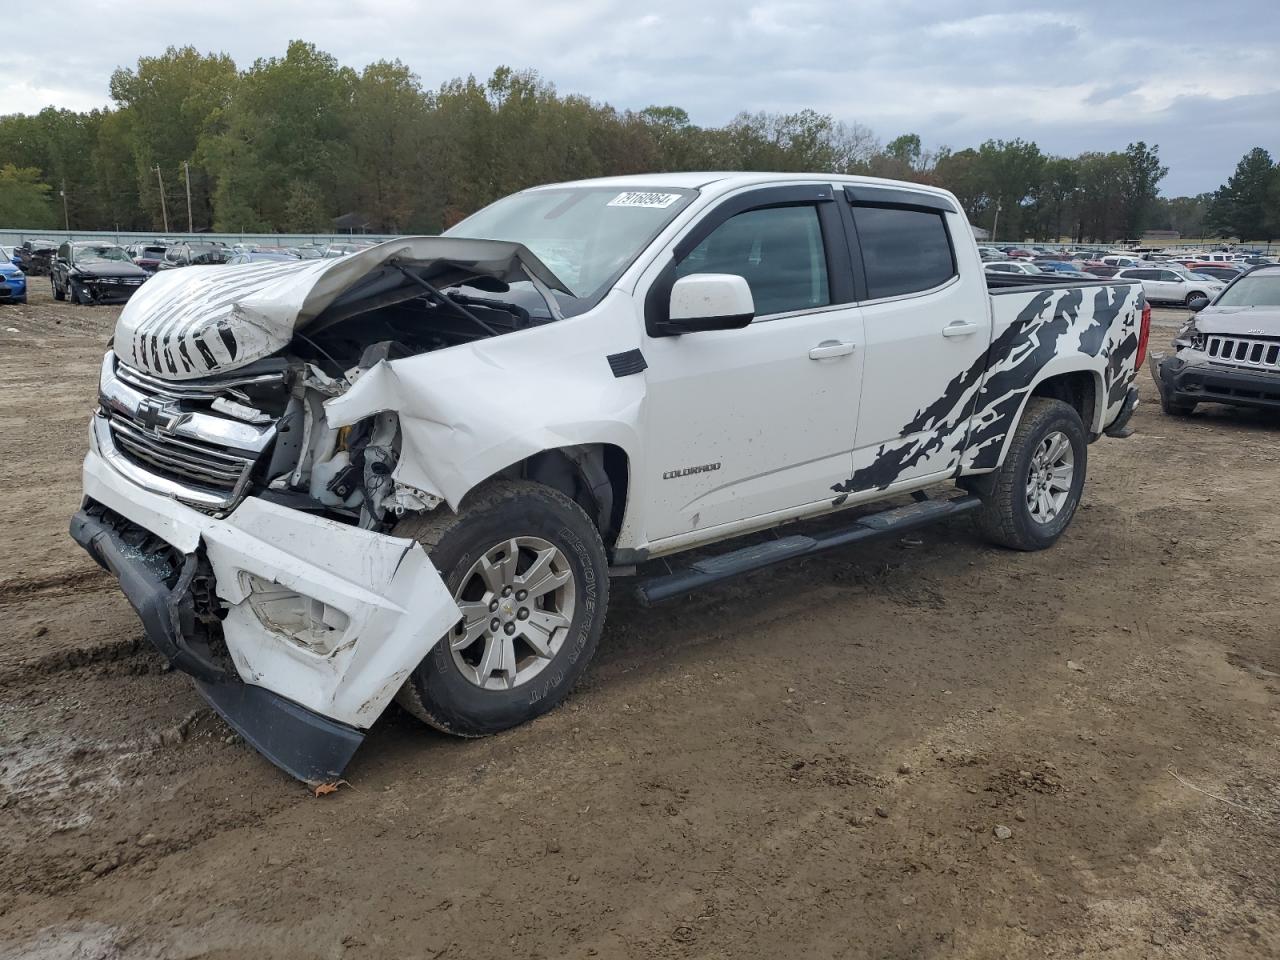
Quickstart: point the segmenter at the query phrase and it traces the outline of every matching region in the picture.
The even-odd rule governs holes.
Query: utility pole
[[[160,199],[162,208],[163,230],[166,235],[170,232],[167,217],[167,209],[161,172],[158,163],[155,168],[157,175],[159,187]]]
[[[188,233],[194,233],[192,214],[191,197],[191,190],[189,168],[189,163],[183,160],[186,188],[186,196],[188,219]]]
[[[62,188],[60,192],[62,198],[62,202],[64,210],[64,229],[69,233],[69,220],[67,200],[66,183],[65,179],[62,180]]]
[[[1002,207],[1001,203],[997,201],[993,223],[991,237],[991,242],[996,242],[999,234],[997,233],[999,217]]]

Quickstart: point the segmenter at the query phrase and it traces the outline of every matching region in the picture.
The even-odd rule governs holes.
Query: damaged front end
[[[1172,355],[1153,353],[1149,359],[1149,369],[1159,391],[1163,408],[1170,413],[1190,413],[1198,403],[1205,402],[1272,410],[1280,410],[1280,311],[1253,308],[1211,307],[1191,317],[1174,338]]]
[[[193,676],[203,696],[253,745],[293,776],[313,784],[337,777],[371,725],[420,661],[459,618],[459,609],[421,546],[389,533],[398,517],[437,508],[444,496],[399,477],[404,439],[395,409],[370,410],[339,424],[326,410],[365,376],[393,361],[556,320],[555,277],[520,245],[490,241],[420,238],[393,242],[338,261],[174,271],[148,283],[125,309],[104,362],[84,472],[85,502],[72,521],[72,537],[116,576],[155,646],[176,667]]]

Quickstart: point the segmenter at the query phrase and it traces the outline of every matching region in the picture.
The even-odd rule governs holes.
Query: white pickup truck
[[[1137,398],[1132,382],[1145,353],[1149,316],[1139,283],[996,276],[985,273],[967,221],[951,193],[915,184],[826,175],[684,173],[539,186],[493,203],[440,236],[397,239],[337,260],[198,267],[158,274],[125,306],[104,364],[72,536],[117,577],[155,646],[269,759],[308,783],[334,779],[392,698],[433,727],[468,737],[503,730],[546,712],[566,696],[592,656],[603,628],[611,580],[628,575],[649,603],[774,563],[971,511],[990,540],[1025,551],[1051,546],[1072,519],[1084,484],[1088,443],[1105,434],[1124,436]],[[848,523],[708,549],[708,545],[858,505]],[[696,562],[645,563],[698,547]],[[961,490],[941,500],[922,491],[945,482]]]

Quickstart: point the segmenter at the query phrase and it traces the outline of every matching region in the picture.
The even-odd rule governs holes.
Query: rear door
[[[1180,280],[1177,275],[1165,270],[1150,268],[1144,268],[1136,272],[1144,282],[1144,289],[1147,293],[1149,298],[1161,300],[1178,300],[1182,299]]]
[[[1192,289],[1192,283],[1181,275],[1168,270],[1162,270],[1159,275],[1163,285],[1168,291],[1167,298],[1172,301],[1185,300]]]
[[[973,257],[968,222],[952,201],[936,194],[858,185],[846,188],[843,208],[854,253],[866,341],[863,375],[863,397],[855,442],[853,474],[839,490],[845,496],[931,475],[944,475],[959,466],[973,400],[992,330],[985,274]]]
[[[651,287],[646,304],[647,321],[669,300],[671,283],[681,276],[699,273],[737,274],[748,281],[755,303],[755,318],[746,328],[656,337],[653,322],[647,322],[647,461],[656,469],[641,481],[648,487],[645,529],[650,542],[675,537],[705,538],[711,529],[831,499],[833,486],[848,477],[861,388],[862,324],[854,294],[847,239],[830,184],[757,188],[729,197],[713,208],[672,248],[671,259]]]

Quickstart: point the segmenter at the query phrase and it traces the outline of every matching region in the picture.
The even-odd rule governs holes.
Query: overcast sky
[[[927,146],[967,147],[989,137],[1034,139],[1049,153],[1120,149],[1134,139],[1159,144],[1170,173],[1163,186],[1166,196],[1213,190],[1231,173],[1240,156],[1255,145],[1280,153],[1280,0],[1101,2],[1097,0],[814,0],[810,2],[572,0],[472,0],[444,3],[413,0],[219,0],[176,3],[147,0],[73,0],[74,17],[53,22],[40,4],[19,4],[5,14],[6,34],[23,38],[0,54],[0,112],[34,112],[47,105],[80,109],[107,105],[110,71],[176,44],[229,53],[242,69],[259,57],[281,55],[290,38],[308,39],[357,69],[372,60],[400,58],[430,87],[467,72],[485,78],[497,64],[535,68],[563,93],[581,93],[625,109],[671,103],[686,108],[696,124],[719,125],[741,110],[789,112],[808,107],[869,126],[883,141],[907,131],[918,132]]]

